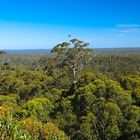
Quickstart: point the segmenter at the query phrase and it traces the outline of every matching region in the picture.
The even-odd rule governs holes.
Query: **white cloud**
[[[123,29],[125,30],[115,29],[110,30],[113,32],[124,33],[128,33],[130,31]]]
[[[116,27],[121,28],[139,28],[140,26],[139,24],[117,24]]]
[[[138,24],[117,24],[114,29],[111,29],[112,32],[125,33],[133,33],[140,32],[140,25]]]

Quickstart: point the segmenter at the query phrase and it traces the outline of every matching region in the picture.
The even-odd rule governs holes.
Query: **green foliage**
[[[51,111],[52,111],[54,106],[52,104],[48,99],[44,98],[37,98],[33,99],[29,101],[23,105],[23,110],[21,112],[23,116],[28,117],[38,118],[40,120],[44,122],[48,122],[50,118],[49,115]]]
[[[1,105],[7,103],[5,102],[9,102],[15,104],[16,104],[16,99],[13,97],[8,96],[0,95],[0,101]]]
[[[0,51],[0,55],[5,54],[6,54],[6,52],[1,50]]]
[[[64,132],[60,130],[52,123],[48,123],[43,126],[44,131],[43,132],[46,140],[68,140],[70,139],[66,136]]]
[[[3,119],[0,120],[0,139],[3,140],[28,140],[26,139],[31,140],[31,137],[29,133],[27,133],[29,132],[25,130],[19,122],[13,119],[11,115],[7,115],[9,116],[3,118]]]
[[[42,130],[43,132],[42,123],[38,121],[34,118],[35,119],[30,118],[26,118],[26,119],[21,120],[21,122],[20,122],[23,128],[27,130],[31,136],[33,138],[31,139],[37,140],[38,140],[38,139],[43,137],[43,136],[42,132],[43,134]]]
[[[0,140],[25,140],[23,139],[31,140],[75,140],[136,140],[140,139],[140,71],[139,73],[140,65],[140,54],[132,55],[128,53],[122,54],[117,52],[108,54],[97,53],[94,55],[92,50],[88,48],[88,44],[76,39],[69,40],[71,41],[59,44],[53,48],[52,53],[48,54],[34,54],[25,55],[21,54],[15,55],[9,54],[1,55],[0,68]]]
[[[135,101],[136,104],[140,105],[140,88],[138,88],[134,89],[134,91],[132,92],[132,96]]]
[[[81,139],[79,138],[86,140],[92,140],[97,139],[98,135],[98,133],[96,129],[97,122],[97,118],[96,117],[93,113],[90,112],[86,115],[88,116],[83,116],[81,120],[80,128],[80,132],[76,134],[74,138],[77,139]]]

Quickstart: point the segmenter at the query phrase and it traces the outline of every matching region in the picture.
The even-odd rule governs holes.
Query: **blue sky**
[[[77,38],[81,39],[90,43],[92,48],[115,47],[140,47],[140,0],[1,0],[0,3],[0,49],[45,49],[53,47],[56,44],[62,41],[66,41],[70,38],[66,37],[71,34],[73,38]]]

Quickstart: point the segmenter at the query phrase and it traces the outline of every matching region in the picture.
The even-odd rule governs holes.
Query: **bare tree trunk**
[[[73,71],[73,83],[77,83],[76,76],[76,68],[74,66]]]

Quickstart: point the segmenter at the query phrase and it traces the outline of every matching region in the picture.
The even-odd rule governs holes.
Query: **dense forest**
[[[0,50],[0,140],[139,140],[140,138],[140,51],[139,49],[135,51],[127,49],[127,51],[123,50],[111,51],[102,51],[94,52],[94,49],[88,48],[89,44],[77,39],[72,39],[72,40],[58,44],[49,53],[21,54],[10,54]]]

